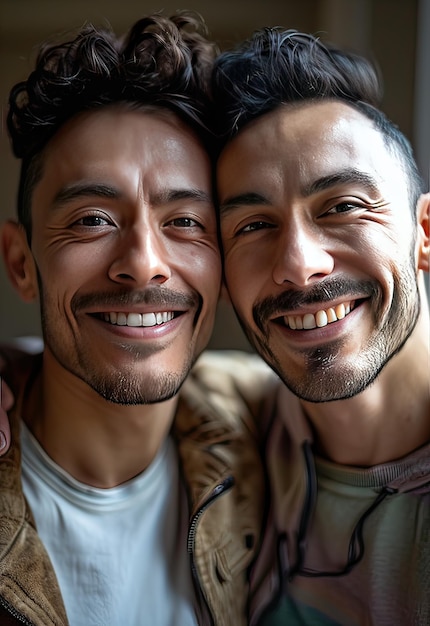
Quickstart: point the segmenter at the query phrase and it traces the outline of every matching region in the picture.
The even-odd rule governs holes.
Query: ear
[[[421,196],[418,202],[417,208],[418,226],[417,246],[418,258],[418,268],[426,272],[429,272],[430,258],[430,237],[429,233],[430,211],[430,193],[426,193]]]
[[[6,270],[9,278],[12,284],[25,302],[30,302],[35,300],[38,296],[37,272],[33,256],[27,241],[26,234],[22,225],[12,221],[7,221],[3,226],[1,232],[1,240],[2,252]]]

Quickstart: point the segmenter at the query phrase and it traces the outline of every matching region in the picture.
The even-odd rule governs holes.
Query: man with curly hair
[[[32,363],[24,383],[13,387],[17,399],[11,417],[12,445],[0,462],[0,622],[2,626],[25,623],[34,626],[202,625],[237,626],[247,623],[248,568],[256,552],[262,515],[262,475],[251,416],[254,391],[265,377],[240,376],[240,361],[235,362],[235,386],[226,374],[223,359],[215,359],[187,374],[210,338],[220,286],[221,269],[211,180],[211,136],[208,130],[208,82],[215,50],[202,32],[203,23],[196,17],[181,13],[169,19],[157,14],[138,21],[124,38],[88,25],[69,41],[43,46],[29,79],[12,88],[7,122],[15,155],[22,160],[18,199],[18,222],[8,221],[2,233],[3,254],[11,281],[24,301],[40,300],[44,353]]]

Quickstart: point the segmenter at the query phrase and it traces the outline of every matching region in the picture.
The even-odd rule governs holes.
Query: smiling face
[[[320,402],[352,397],[372,382],[386,362],[399,350],[414,328],[419,310],[417,271],[419,264],[415,243],[416,228],[410,211],[407,181],[399,160],[384,144],[382,136],[361,113],[343,103],[327,101],[277,109],[251,122],[224,150],[218,163],[218,185],[226,282],[233,305],[250,341],[296,395],[306,400]]]
[[[116,106],[78,115],[66,123],[49,143],[44,152],[41,175],[33,190],[32,205],[33,226],[31,250],[37,270],[43,330],[47,353],[53,355],[54,362],[84,381],[104,397],[119,403],[151,403],[169,398],[178,390],[196,357],[206,345],[211,334],[220,285],[220,263],[211,185],[211,172],[209,158],[196,136],[169,112],[145,112]]]

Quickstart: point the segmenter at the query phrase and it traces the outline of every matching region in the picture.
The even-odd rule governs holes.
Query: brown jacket
[[[248,623],[248,571],[259,545],[265,508],[264,495],[264,479],[253,418],[260,412],[265,393],[272,384],[273,377],[260,361],[239,353],[206,353],[198,362],[181,391],[173,432],[178,448],[184,480],[189,498],[190,520],[188,538],[188,548],[200,606],[199,623],[226,626],[240,626]],[[31,512],[23,496],[20,473],[19,417],[21,400],[18,396],[12,419],[12,447],[0,462],[0,624],[4,626],[23,624],[34,626],[64,626],[68,623],[56,576],[44,547],[38,536]]]

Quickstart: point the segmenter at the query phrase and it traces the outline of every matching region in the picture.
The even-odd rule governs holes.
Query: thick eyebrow
[[[74,183],[63,188],[58,192],[54,198],[52,205],[54,209],[59,208],[65,204],[74,200],[85,197],[96,197],[108,199],[118,199],[123,197],[123,193],[114,186],[101,183]],[[152,205],[159,206],[182,200],[189,200],[201,202],[212,203],[212,199],[211,195],[202,190],[191,188],[168,189],[154,195],[149,199]]]
[[[100,183],[89,183],[83,182],[68,185],[59,190],[53,199],[52,208],[55,209],[60,208],[64,205],[74,200],[85,197],[95,197],[111,199],[119,198],[121,194],[118,189],[112,186]]]
[[[151,196],[150,200],[153,205],[157,206],[169,204],[175,202],[175,201],[188,200],[196,202],[213,203],[213,199],[210,194],[202,190],[194,188],[183,188],[179,189],[167,189]]]
[[[348,168],[334,174],[324,176],[306,185],[302,186],[301,192],[304,197],[308,197],[314,194],[339,185],[346,184],[357,184],[366,189],[369,194],[374,196],[379,195],[378,186],[376,180],[368,174],[354,168]],[[242,206],[270,206],[270,201],[259,193],[249,192],[229,197],[223,202],[219,206],[220,215],[224,217],[229,213]]]
[[[357,184],[366,190],[371,195],[378,195],[378,186],[376,180],[371,176],[361,171],[354,168],[347,168],[347,169],[320,178],[307,185],[304,185],[301,190],[304,197],[307,197],[311,195],[342,184]]]
[[[224,217],[229,213],[242,206],[247,206],[270,205],[269,201],[263,195],[256,193],[251,192],[247,193],[241,194],[234,196],[228,197],[225,201],[220,204],[219,209],[220,214]]]

